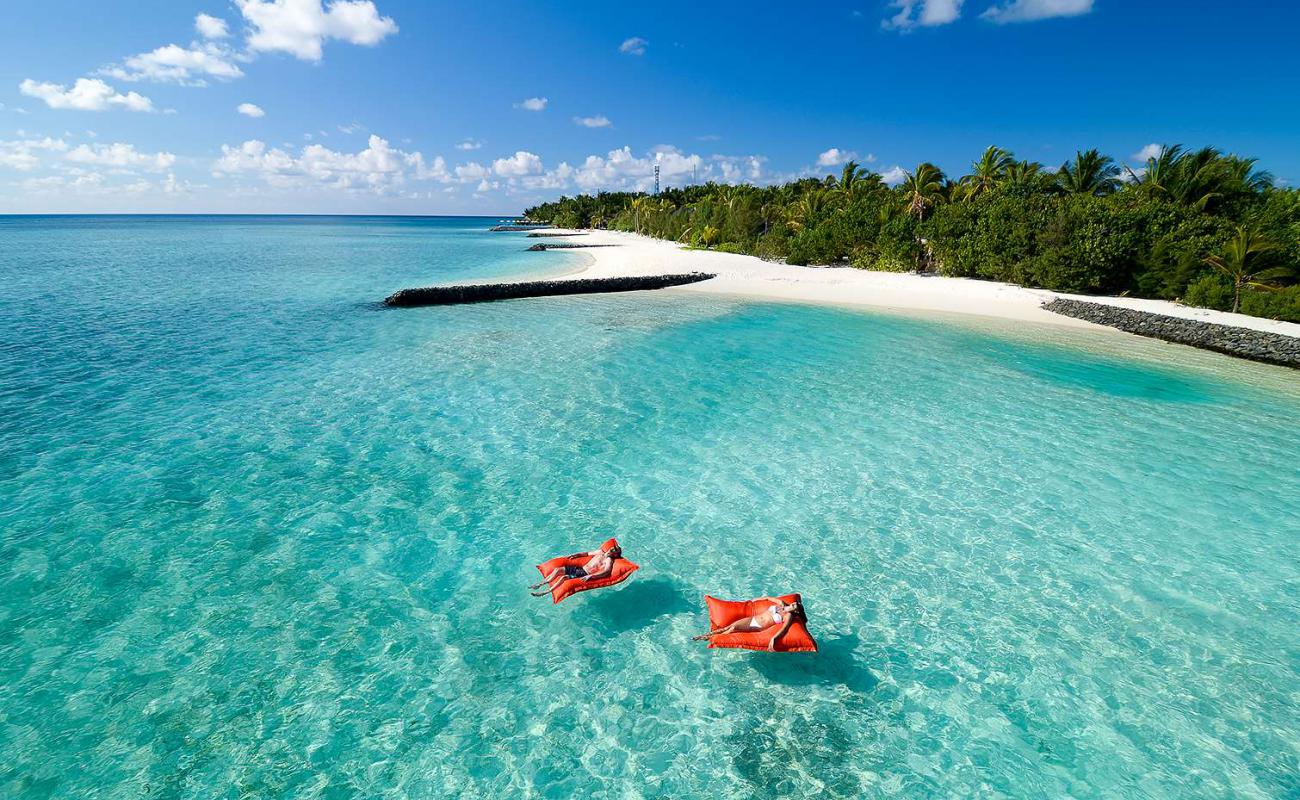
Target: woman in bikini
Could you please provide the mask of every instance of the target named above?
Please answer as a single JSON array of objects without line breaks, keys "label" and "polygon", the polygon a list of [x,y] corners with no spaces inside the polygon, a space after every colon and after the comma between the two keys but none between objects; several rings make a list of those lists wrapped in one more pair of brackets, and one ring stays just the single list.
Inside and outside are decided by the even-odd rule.
[{"label": "woman in bikini", "polygon": [[779,626],[768,645],[768,651],[774,651],[779,638],[786,633],[797,617],[803,613],[799,603],[795,602],[785,604],[778,598],[766,597],[762,599],[772,604],[768,609],[752,616],[743,618],[721,628],[713,630],[706,634],[693,637],[693,640],[707,640],[714,636],[732,633],[750,633],[763,631]]}]

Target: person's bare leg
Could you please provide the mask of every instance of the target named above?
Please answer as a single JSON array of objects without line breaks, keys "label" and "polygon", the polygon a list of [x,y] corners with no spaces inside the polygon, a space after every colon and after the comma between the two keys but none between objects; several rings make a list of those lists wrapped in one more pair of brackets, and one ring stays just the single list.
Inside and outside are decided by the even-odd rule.
[{"label": "person's bare leg", "polygon": [[748,622],[748,617],[744,620],[740,620],[723,627],[712,630],[706,634],[692,637],[692,641],[706,640],[714,636],[727,634],[732,632],[743,622]]},{"label": "person's bare leg", "polygon": [[[537,597],[545,596],[551,593],[566,581],[567,576],[561,573],[559,576],[559,580],[552,583],[550,582],[550,578],[547,579],[547,588],[540,591],[531,592],[532,596]],[[554,572],[551,577],[555,577]]]},{"label": "person's bare leg", "polygon": [[542,581],[532,585],[528,588],[531,590],[537,589],[544,585],[548,584],[558,575],[562,574],[563,570],[558,568],[551,571],[549,574],[545,575]]}]

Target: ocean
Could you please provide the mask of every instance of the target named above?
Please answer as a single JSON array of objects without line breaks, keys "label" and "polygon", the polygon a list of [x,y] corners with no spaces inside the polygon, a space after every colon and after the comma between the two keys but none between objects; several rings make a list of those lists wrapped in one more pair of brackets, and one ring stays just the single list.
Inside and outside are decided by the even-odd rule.
[{"label": "ocean", "polygon": [[[486,218],[240,217],[0,217],[0,795],[10,798],[679,798],[1002,797],[1285,798],[1300,795],[1300,373],[1113,334],[764,302],[673,291],[396,310],[378,302],[400,287],[563,271],[581,263],[581,253],[526,253],[523,234],[488,234]],[[819,654],[708,650],[689,638],[708,629],[702,595],[738,599],[801,591]],[[613,535],[641,569],[626,583],[552,604],[527,592],[541,560],[593,547]]]}]

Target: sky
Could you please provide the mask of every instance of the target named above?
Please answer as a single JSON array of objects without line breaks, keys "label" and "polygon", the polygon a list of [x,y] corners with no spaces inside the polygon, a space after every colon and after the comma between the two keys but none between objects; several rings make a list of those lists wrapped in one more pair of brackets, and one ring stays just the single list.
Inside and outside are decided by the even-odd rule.
[{"label": "sky", "polygon": [[960,176],[989,144],[1056,168],[1078,149],[1095,148],[1135,166],[1158,144],[1210,145],[1251,158],[1290,186],[1300,181],[1300,64],[1295,57],[1300,3],[1264,0],[870,0],[862,2],[534,2],[448,3],[426,0],[45,0],[7,4],[0,29],[0,213],[278,213],[513,214],[538,201],[604,189],[650,189],[656,163],[664,186],[707,181],[769,183],[834,172],[850,157],[893,181],[924,160]]}]

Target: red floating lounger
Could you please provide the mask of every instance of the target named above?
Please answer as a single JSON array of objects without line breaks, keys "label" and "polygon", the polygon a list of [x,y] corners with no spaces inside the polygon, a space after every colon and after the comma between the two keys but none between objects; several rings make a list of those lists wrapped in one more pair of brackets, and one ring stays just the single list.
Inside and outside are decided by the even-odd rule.
[{"label": "red floating lounger", "polygon": [[[640,566],[622,557],[615,559],[611,574],[598,580],[586,581],[578,579],[565,579],[558,582],[551,591],[555,605],[576,593],[615,585],[627,579]],[[544,577],[554,570],[568,566],[582,566],[591,557],[583,555],[575,558],[559,557],[547,561],[537,567]],[[610,538],[600,548],[605,551],[617,545],[616,539]]]},{"label": "red floating lounger", "polygon": [[[733,601],[720,600],[706,595],[705,599],[710,617],[710,630],[720,628],[742,619],[768,610],[772,604],[767,600]],[[710,637],[709,648],[737,648],[762,651],[766,651],[773,636],[779,628],[770,628],[763,631],[751,632],[737,632]],[[778,641],[775,648],[775,652],[817,652],[817,645],[809,633],[803,619],[796,619]],[[779,596],[783,604],[798,602],[802,606],[801,596],[796,593]]]}]

